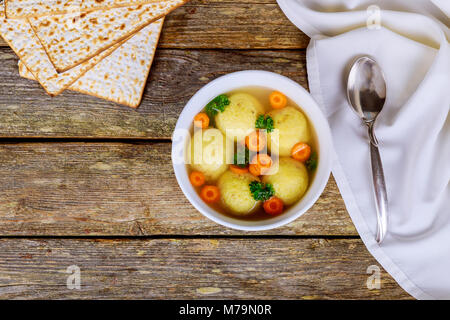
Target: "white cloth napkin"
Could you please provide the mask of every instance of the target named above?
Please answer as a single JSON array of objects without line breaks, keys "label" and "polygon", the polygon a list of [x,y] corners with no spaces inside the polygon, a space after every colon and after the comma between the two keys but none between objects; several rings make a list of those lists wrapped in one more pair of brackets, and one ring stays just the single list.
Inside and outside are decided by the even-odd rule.
[{"label": "white cloth napkin", "polygon": [[[449,24],[450,0],[278,0],[281,9],[296,26],[312,38],[307,50],[307,63],[310,91],[327,117],[332,131],[335,154],[332,170],[350,215],[362,239],[370,252],[404,289],[418,299],[450,299],[450,121],[449,117],[450,103],[450,37]],[[381,157],[384,167],[389,203],[389,230],[384,242],[380,246],[375,242],[376,226],[376,215],[372,184],[368,138],[365,126],[351,110],[346,100],[346,81],[349,66],[356,56],[367,54],[375,58],[384,70],[387,83],[387,98],[385,106],[376,123],[376,132],[380,145]],[[379,20],[381,27],[374,25]]]}]

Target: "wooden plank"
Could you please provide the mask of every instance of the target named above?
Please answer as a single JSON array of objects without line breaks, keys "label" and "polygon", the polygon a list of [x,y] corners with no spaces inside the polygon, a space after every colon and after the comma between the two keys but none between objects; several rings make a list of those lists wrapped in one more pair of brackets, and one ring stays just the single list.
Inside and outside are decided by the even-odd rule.
[{"label": "wooden plank", "polygon": [[[190,0],[192,1],[170,13],[166,20],[159,47],[166,48],[199,48],[240,49],[255,49],[259,48],[268,49],[293,49],[306,48],[309,38],[295,27],[285,16],[279,8],[275,0],[253,0],[241,1],[219,0]],[[6,46],[5,42],[0,38],[0,46]]]},{"label": "wooden plank", "polygon": [[[0,235],[25,235],[66,236],[103,235],[110,236],[121,235],[130,236],[153,235],[215,235],[248,234],[223,227],[208,220],[192,207],[181,191],[174,176],[171,161],[171,143],[22,143],[0,145]],[[348,215],[334,180],[331,179],[323,195],[306,215],[285,227],[256,234],[286,235],[358,235]]]},{"label": "wooden plank", "polygon": [[[46,240],[2,239],[0,243],[0,299],[24,298],[33,299],[210,299],[404,299],[410,298],[385,271],[381,271],[381,289],[369,290],[366,284],[369,276],[366,272],[369,266],[378,264],[369,254],[359,239],[343,240],[305,239],[165,239],[143,240],[80,240],[50,239]],[[67,288],[67,268],[73,265],[80,267],[80,290]]]},{"label": "wooden plank", "polygon": [[194,93],[208,82],[221,75],[236,71],[248,69],[263,69],[283,74],[307,87],[305,51],[258,51],[197,50],[193,51],[183,50],[158,50],[141,106],[136,110],[116,105],[107,101],[68,91],[57,97],[51,99],[36,82],[19,78],[16,57],[9,49],[0,48],[0,137],[68,137],[91,138],[170,138],[181,110]]}]

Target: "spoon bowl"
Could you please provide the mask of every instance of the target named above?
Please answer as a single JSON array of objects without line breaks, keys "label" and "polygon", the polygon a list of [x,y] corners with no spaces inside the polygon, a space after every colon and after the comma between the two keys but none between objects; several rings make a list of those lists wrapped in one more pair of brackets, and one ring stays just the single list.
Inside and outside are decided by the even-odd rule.
[{"label": "spoon bowl", "polygon": [[382,71],[379,65],[371,57],[360,57],[353,65],[349,74],[347,95],[352,108],[364,122],[370,122],[374,121],[384,106],[386,98],[386,82]]}]

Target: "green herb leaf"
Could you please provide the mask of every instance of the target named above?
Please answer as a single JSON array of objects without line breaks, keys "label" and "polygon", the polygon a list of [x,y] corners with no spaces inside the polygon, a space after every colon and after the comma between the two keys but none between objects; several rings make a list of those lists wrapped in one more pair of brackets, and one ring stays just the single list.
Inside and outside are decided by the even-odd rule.
[{"label": "green herb leaf", "polygon": [[272,132],[274,129],[274,122],[273,120],[269,115],[266,119],[266,128],[267,132]]},{"label": "green herb leaf", "polygon": [[208,114],[210,118],[214,117],[218,112],[222,112],[224,111],[226,106],[227,106],[231,103],[230,102],[227,96],[223,94],[218,96],[211,101],[207,104],[205,110],[207,114]]},{"label": "green herb leaf", "polygon": [[306,162],[305,164],[307,168],[309,171],[313,171],[317,168],[318,164],[318,157],[316,152],[313,152],[310,157]]},{"label": "green herb leaf", "polygon": [[255,125],[255,127],[259,129],[264,129],[268,131],[266,132],[272,132],[274,129],[274,122],[271,116],[267,116],[261,115],[257,118]]},{"label": "green herb leaf", "polygon": [[250,159],[250,153],[249,149],[245,147],[244,149],[240,148],[237,149],[237,151],[234,155],[234,159],[233,164],[242,168],[244,168],[249,165]]},{"label": "green herb leaf", "polygon": [[261,129],[265,129],[265,119],[264,115],[260,115],[257,119],[255,125],[256,128]]},{"label": "green herb leaf", "polygon": [[275,193],[274,189],[272,185],[273,184],[265,184],[261,182],[256,181],[252,181],[249,185],[253,198],[257,201],[264,201],[270,199]]}]

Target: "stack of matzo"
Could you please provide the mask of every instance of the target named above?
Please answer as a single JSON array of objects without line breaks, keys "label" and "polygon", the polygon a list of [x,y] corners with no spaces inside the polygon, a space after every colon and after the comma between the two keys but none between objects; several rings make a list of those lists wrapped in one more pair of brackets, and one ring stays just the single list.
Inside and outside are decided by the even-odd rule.
[{"label": "stack of matzo", "polygon": [[0,34],[19,57],[19,72],[22,77],[38,81],[49,95],[55,96],[68,89],[80,92],[136,108],[140,103],[155,52],[165,15],[189,0],[0,0]]}]

